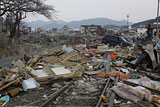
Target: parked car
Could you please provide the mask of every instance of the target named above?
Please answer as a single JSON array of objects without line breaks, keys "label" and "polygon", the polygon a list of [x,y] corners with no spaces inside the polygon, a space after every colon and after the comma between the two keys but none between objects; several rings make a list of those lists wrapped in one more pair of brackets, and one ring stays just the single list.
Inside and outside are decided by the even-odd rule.
[{"label": "parked car", "polygon": [[117,36],[105,35],[102,40],[102,43],[107,44],[109,43],[111,45],[115,45],[128,46],[134,46],[133,43],[128,42],[127,40],[122,37]]}]

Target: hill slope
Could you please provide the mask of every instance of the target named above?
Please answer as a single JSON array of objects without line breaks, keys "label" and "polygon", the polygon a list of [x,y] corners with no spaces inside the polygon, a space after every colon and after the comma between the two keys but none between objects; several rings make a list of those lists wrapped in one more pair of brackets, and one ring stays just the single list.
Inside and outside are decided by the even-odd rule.
[{"label": "hill slope", "polygon": [[[152,19],[148,20],[136,23],[131,26],[133,27],[136,28],[134,27],[147,26],[148,24],[152,24],[157,21],[156,20],[156,19]],[[160,17],[158,17],[158,21],[160,22]]]},{"label": "hill slope", "polygon": [[[106,18],[91,18],[93,19],[88,19],[77,21],[68,22],[62,21],[61,20],[53,22],[54,21],[49,21],[47,22],[39,20],[31,22],[26,22],[26,26],[27,25],[34,28],[40,27],[49,28],[60,28],[64,26],[65,25],[67,25],[71,28],[78,28],[82,25],[90,25],[92,24],[99,25],[103,26],[108,25],[125,26],[127,23],[125,20],[119,21]],[[129,23],[130,25],[133,23]]]}]

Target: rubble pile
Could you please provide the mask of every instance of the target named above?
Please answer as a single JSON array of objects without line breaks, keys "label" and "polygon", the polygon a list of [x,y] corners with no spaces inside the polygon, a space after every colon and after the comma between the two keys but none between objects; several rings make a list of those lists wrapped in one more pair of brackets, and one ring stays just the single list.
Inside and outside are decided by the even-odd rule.
[{"label": "rubble pile", "polygon": [[31,35],[29,37],[29,35],[26,37],[21,37],[21,40],[25,43],[37,44],[42,45],[42,44],[46,46],[50,45],[49,44],[50,42],[50,44],[56,41],[52,38],[51,38],[47,35],[33,35],[35,36]]},{"label": "rubble pile", "polygon": [[22,54],[23,56],[26,52],[27,53],[32,51],[32,47],[28,46],[15,46],[13,47],[9,47],[5,49],[3,49],[1,50],[0,48],[0,59],[12,56],[17,56]]},{"label": "rubble pile", "polygon": [[[157,72],[158,67],[152,64],[157,62],[152,61],[154,55],[148,54],[142,58],[141,55],[145,52],[150,52],[146,49],[150,49],[151,46],[143,47],[138,46],[132,47],[119,47],[121,46],[112,47],[107,45],[101,44],[95,42],[95,43],[88,45],[84,44],[74,45],[59,45],[55,47],[44,50],[34,55],[30,56],[24,55],[22,59],[17,58],[12,62],[13,68],[0,68],[0,85],[1,97],[0,104],[3,106],[37,106],[44,107],[48,106],[53,107],[71,107],[75,106],[100,107],[124,106],[128,107],[137,106],[149,107],[154,106],[152,107],[160,106],[160,83],[159,79],[160,75],[158,71]],[[152,59],[147,57],[152,56]],[[150,66],[146,65],[150,63]]]},{"label": "rubble pile", "polygon": [[99,44],[102,38],[102,36],[94,35],[74,35],[68,36],[60,35],[56,36],[42,35],[30,35],[32,36],[25,37],[21,37],[22,41],[26,43],[36,44],[46,46],[54,46],[66,44],[69,45],[76,45],[80,44],[93,45],[96,43],[98,44],[98,42]]}]

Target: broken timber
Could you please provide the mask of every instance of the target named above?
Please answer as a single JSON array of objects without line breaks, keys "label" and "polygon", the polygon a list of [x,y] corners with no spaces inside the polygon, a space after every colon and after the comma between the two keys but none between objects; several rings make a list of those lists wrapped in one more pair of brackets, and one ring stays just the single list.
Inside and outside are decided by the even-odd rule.
[{"label": "broken timber", "polygon": [[149,77],[154,79],[155,80],[160,80],[160,75],[148,72],[140,70],[139,69],[139,73],[144,74]]},{"label": "broken timber", "polygon": [[16,80],[14,80],[0,88],[0,92],[1,91],[11,85],[16,82],[18,82],[23,78],[21,77],[17,78]]},{"label": "broken timber", "polygon": [[[113,107],[114,100],[115,98],[115,94],[116,96],[115,92],[112,92],[110,100],[108,107]],[[120,75],[117,75],[114,82],[114,86],[116,86],[118,82],[120,77],[118,76]]]},{"label": "broken timber", "polygon": [[[110,54],[107,58],[107,61],[106,72],[110,72],[111,68],[110,63]],[[110,78],[109,78],[102,93],[101,95],[104,95],[109,84],[110,80]],[[101,103],[102,99],[102,97],[100,97],[98,102],[96,106],[97,107],[99,107]]]},{"label": "broken timber", "polygon": [[111,67],[110,64],[110,55],[108,55],[107,60],[107,67],[106,65],[107,69],[106,67],[106,72],[110,72]]},{"label": "broken timber", "polygon": [[39,106],[42,107],[48,107],[52,102],[54,100],[61,94],[66,90],[68,89],[72,82],[73,81],[70,82],[67,84],[62,88],[56,92],[54,92],[56,93],[52,96],[41,105]]},{"label": "broken timber", "polygon": [[120,64],[116,64],[117,67],[125,66],[129,64],[127,63],[124,63]]},{"label": "broken timber", "polygon": [[[110,77],[107,82],[103,91],[101,95],[104,95],[109,84],[110,80]],[[100,97],[98,102],[96,106],[97,107],[99,107],[101,103],[102,99],[102,97]]]}]

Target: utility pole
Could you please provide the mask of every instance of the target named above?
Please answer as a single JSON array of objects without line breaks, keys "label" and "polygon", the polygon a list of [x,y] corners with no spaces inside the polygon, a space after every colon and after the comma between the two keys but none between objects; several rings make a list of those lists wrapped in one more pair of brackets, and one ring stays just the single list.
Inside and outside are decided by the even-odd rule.
[{"label": "utility pole", "polygon": [[[2,17],[0,17],[0,40],[1,44],[0,42],[0,48],[3,48],[3,44],[2,33]],[[0,15],[1,13],[1,4],[0,6]]]},{"label": "utility pole", "polygon": [[157,25],[156,34],[156,38],[154,38],[158,41],[160,37],[159,36],[159,19],[158,21],[159,17],[159,4],[160,0],[158,0],[157,15]]},{"label": "utility pole", "polygon": [[127,30],[129,30],[129,16],[131,15],[127,14]]}]

